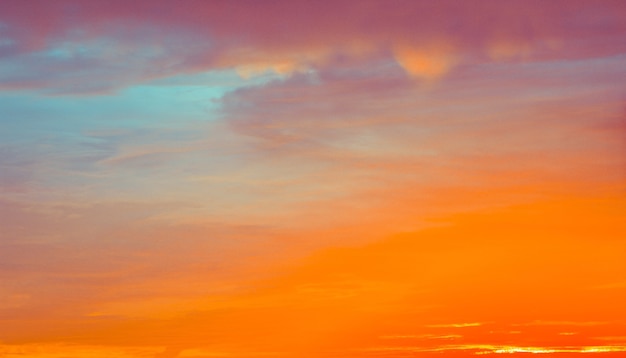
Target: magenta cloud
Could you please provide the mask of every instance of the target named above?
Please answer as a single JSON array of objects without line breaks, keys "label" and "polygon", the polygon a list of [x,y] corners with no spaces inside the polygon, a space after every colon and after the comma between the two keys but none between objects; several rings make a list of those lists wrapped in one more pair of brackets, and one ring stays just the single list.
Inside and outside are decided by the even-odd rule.
[{"label": "magenta cloud", "polygon": [[220,2],[187,0],[179,2],[128,1],[29,1],[26,7],[19,1],[10,0],[0,3],[0,84],[6,90],[35,88],[62,94],[106,91],[153,79],[188,73],[220,69],[234,69],[244,78],[267,72],[285,74],[338,67],[351,68],[370,64],[374,61],[392,62],[401,67],[409,77],[422,81],[438,80],[457,68],[487,61],[526,61],[534,59],[589,58],[618,54],[626,48],[621,40],[626,32],[626,5],[621,1],[483,1],[469,2],[447,1],[336,1],[331,3],[306,1],[252,1]]}]

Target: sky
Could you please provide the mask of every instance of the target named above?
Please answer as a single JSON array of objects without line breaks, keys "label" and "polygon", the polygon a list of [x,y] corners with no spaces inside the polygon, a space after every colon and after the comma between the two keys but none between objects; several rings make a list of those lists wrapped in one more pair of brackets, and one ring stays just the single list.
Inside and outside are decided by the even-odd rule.
[{"label": "sky", "polygon": [[611,358],[626,355],[626,4],[621,0],[469,0],[198,1],[0,0],[0,358],[166,358],[252,357],[320,358],[525,356]]}]

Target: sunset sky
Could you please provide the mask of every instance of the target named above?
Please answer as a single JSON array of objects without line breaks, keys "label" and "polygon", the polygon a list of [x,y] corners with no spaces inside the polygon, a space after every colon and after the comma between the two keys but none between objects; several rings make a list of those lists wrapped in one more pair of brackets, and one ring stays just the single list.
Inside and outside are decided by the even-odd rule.
[{"label": "sunset sky", "polygon": [[255,357],[322,358],[525,356],[609,358],[626,356],[626,1],[580,0],[308,0],[87,0],[0,0],[0,358],[164,358]]}]

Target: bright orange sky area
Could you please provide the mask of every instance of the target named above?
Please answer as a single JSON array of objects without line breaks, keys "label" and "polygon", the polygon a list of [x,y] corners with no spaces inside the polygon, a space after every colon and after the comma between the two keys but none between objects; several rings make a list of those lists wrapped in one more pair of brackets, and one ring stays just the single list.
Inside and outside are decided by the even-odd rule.
[{"label": "bright orange sky area", "polygon": [[531,0],[411,1],[396,0],[146,1],[1,0],[0,5],[0,358],[161,358],[258,357],[317,358],[526,356],[610,358],[626,356],[626,1]]}]

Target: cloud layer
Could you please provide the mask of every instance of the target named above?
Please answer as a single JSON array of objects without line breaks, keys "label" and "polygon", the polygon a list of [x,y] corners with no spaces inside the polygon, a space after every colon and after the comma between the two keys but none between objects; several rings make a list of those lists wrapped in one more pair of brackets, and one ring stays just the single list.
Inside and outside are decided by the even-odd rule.
[{"label": "cloud layer", "polygon": [[624,353],[624,216],[626,181],[626,66],[626,8],[623,1],[336,1],[332,3],[307,1],[1,1],[0,5],[0,322],[0,357],[86,357],[365,357],[426,355],[457,357],[506,353],[617,355]]},{"label": "cloud layer", "polygon": [[52,93],[78,93],[107,91],[155,78],[212,69],[234,69],[245,78],[268,71],[282,74],[349,66],[367,66],[373,61],[395,61],[410,77],[427,82],[439,79],[457,67],[487,61],[527,61],[531,59],[577,58],[582,59],[621,54],[624,49],[622,39],[625,31],[624,6],[620,1],[554,1],[549,3],[521,1],[494,2],[486,1],[460,4],[454,1],[441,1],[437,5],[416,1],[366,1],[355,4],[351,1],[334,2],[332,6],[304,1],[277,1],[261,4],[254,2],[238,3],[191,1],[181,3],[137,1],[130,5],[123,1],[81,3],[74,1],[32,1],[27,6],[18,1],[4,1],[2,7],[1,28],[2,84],[3,89],[39,88]]}]

